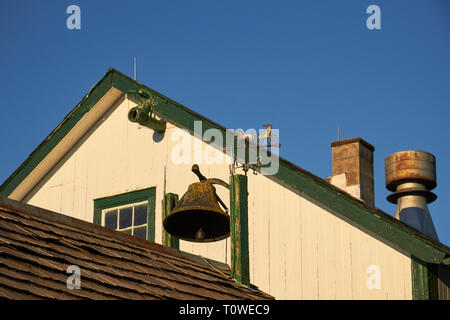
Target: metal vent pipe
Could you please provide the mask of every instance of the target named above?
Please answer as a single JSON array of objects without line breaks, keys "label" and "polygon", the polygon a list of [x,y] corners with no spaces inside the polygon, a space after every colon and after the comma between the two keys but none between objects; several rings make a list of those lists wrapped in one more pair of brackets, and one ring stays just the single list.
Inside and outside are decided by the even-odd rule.
[{"label": "metal vent pipe", "polygon": [[389,155],[385,160],[385,176],[386,188],[390,191],[394,192],[387,197],[388,201],[397,205],[395,216],[396,218],[414,228],[433,239],[439,241],[427,204],[435,201],[437,197],[434,193],[430,191],[436,187],[436,173],[435,158],[431,153],[420,151],[403,151]]}]

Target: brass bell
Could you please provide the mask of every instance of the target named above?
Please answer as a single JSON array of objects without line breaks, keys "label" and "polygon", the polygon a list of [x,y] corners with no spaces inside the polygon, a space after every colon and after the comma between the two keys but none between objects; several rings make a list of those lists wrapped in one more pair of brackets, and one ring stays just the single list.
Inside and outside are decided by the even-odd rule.
[{"label": "brass bell", "polygon": [[163,222],[165,230],[170,234],[180,239],[193,242],[211,242],[221,240],[230,236],[230,219],[228,214],[221,209],[218,202],[219,201],[223,204],[216,194],[214,186],[210,183],[204,180],[201,182],[197,182],[190,185],[187,191]]}]

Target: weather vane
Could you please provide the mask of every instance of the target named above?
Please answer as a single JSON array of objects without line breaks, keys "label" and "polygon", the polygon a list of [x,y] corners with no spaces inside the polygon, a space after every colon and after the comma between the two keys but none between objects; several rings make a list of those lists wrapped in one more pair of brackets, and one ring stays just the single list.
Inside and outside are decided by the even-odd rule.
[{"label": "weather vane", "polygon": [[[230,171],[233,175],[237,168],[242,168],[246,176],[249,169],[251,169],[255,175],[257,174],[256,169],[250,162],[249,156],[250,150],[250,142],[255,140],[255,135],[248,133],[245,134],[241,129],[235,131],[237,140],[240,141],[244,140],[244,154],[243,165],[241,166],[238,165],[237,152],[233,152],[233,162],[230,166]],[[267,149],[268,154],[271,154],[271,147],[281,147],[281,144],[276,144],[272,145],[272,124],[266,124],[262,126],[265,130],[262,135],[258,135],[256,138],[256,149],[265,148]],[[261,160],[261,156],[257,155],[256,166],[259,167],[262,165]],[[261,146],[260,142],[262,140],[266,140],[266,144]],[[232,151],[243,148],[238,146],[237,148],[231,147],[234,150]],[[224,147],[223,150],[226,151],[229,147]]]}]

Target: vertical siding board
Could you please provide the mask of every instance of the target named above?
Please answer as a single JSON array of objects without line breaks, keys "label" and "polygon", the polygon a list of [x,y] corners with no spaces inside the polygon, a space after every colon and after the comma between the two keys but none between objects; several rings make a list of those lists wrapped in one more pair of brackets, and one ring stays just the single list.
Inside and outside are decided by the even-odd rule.
[{"label": "vertical siding board", "polygon": [[253,209],[249,209],[249,216],[251,216],[253,221],[253,225],[252,244],[250,256],[250,266],[253,271],[251,278],[252,283],[263,283],[263,278],[262,274],[263,272],[263,268],[258,268],[255,266],[261,265],[261,250],[259,250],[261,244],[255,239],[259,239],[261,234],[263,234],[261,228],[263,218],[262,215],[261,205],[260,201],[255,200],[259,197],[257,195],[259,191],[261,184],[258,183],[258,176],[250,178],[249,182],[253,187],[253,192],[249,195],[251,203],[252,203]]},{"label": "vertical siding board", "polygon": [[74,183],[72,182],[64,182],[61,187],[61,204],[59,212],[66,215],[71,213],[73,210]]},{"label": "vertical siding board", "polygon": [[361,290],[361,281],[363,280],[361,276],[362,270],[363,262],[361,258],[361,250],[362,240],[359,233],[357,229],[351,229],[350,236],[351,251],[352,265],[351,275],[352,279],[352,292],[353,298],[362,299],[363,297]]},{"label": "vertical siding board", "polygon": [[327,227],[328,221],[326,221],[326,217],[324,217],[322,212],[317,211],[316,215],[318,220],[317,227],[317,262],[318,260],[317,267],[318,289],[318,299],[329,299],[329,288],[330,284],[329,275],[331,271],[331,266],[327,264],[327,256],[328,254],[327,249],[326,236],[329,231]]},{"label": "vertical siding board", "polygon": [[318,219],[318,269],[319,287],[318,289],[319,299],[326,299],[328,300],[336,298],[335,285],[335,281],[336,273],[335,269],[336,263],[334,258],[336,249],[335,246],[335,242],[336,232],[334,227],[333,218],[328,212],[318,211],[317,217]]},{"label": "vertical siding board", "polygon": [[410,265],[411,263],[411,256],[407,256],[405,255],[402,261],[402,266],[404,281],[403,279],[404,286],[403,288],[404,292],[403,297],[408,300],[412,300],[412,277]]},{"label": "vertical siding board", "polygon": [[88,217],[86,209],[86,204],[87,198],[86,200],[87,177],[87,165],[86,161],[84,157],[79,157],[77,152],[74,156],[74,160],[76,164],[76,172],[74,180],[74,204],[73,213],[76,218],[88,221],[94,221],[88,219]]},{"label": "vertical siding board", "polygon": [[[390,270],[392,274],[393,282],[392,280],[390,284],[393,286],[389,286],[389,284],[385,282],[387,281],[382,282],[382,288],[389,293],[389,297],[387,296],[386,295],[385,299],[391,298],[392,299],[401,299],[401,294],[400,296],[402,284],[402,274],[401,265],[400,265],[396,263],[391,263],[391,266],[392,270]],[[384,251],[383,249],[383,255],[384,261],[393,261],[390,259],[386,259],[388,254],[385,249]],[[388,274],[388,271],[384,273]],[[393,280],[397,278],[397,281]],[[384,270],[387,271],[389,270]]]},{"label": "vertical siding board", "polygon": [[[359,254],[362,262],[359,270],[360,276],[360,281],[359,283],[361,295],[363,299],[386,299],[386,293],[392,289],[392,285],[384,286],[384,283],[389,283],[389,278],[386,276],[393,275],[393,269],[390,265],[392,261],[389,261],[388,267],[385,267],[378,258],[383,255],[383,248],[375,246],[370,246],[371,237],[368,234],[359,230],[358,234],[359,233],[362,239],[360,244],[363,245],[359,248],[362,250]],[[370,276],[367,272],[368,267],[373,265],[378,266],[381,273],[381,284],[380,289],[369,289],[367,283]],[[385,271],[387,271],[385,275]]]},{"label": "vertical siding board", "polygon": [[298,247],[299,263],[298,267],[299,279],[299,286],[295,288],[296,291],[299,297],[299,299],[303,299],[302,287],[303,285],[303,262],[302,258],[303,252],[302,242],[303,244],[302,223],[303,212],[302,209],[302,199],[301,197],[297,197],[298,212],[299,214],[298,224],[299,236],[298,234],[299,240]]},{"label": "vertical siding board", "polygon": [[268,263],[270,258],[269,253],[269,246],[270,236],[267,231],[269,227],[268,204],[268,185],[265,181],[266,180],[262,175],[259,175],[251,177],[250,181],[254,181],[253,184],[254,185],[252,199],[253,197],[254,209],[253,213],[254,235],[255,239],[253,240],[254,246],[254,277],[251,281],[265,292],[269,292],[270,286],[270,280],[269,276],[270,264]]},{"label": "vertical siding board", "polygon": [[254,181],[256,181],[249,176],[248,183],[248,226],[249,256],[249,261],[250,281],[254,283],[255,279],[255,258],[254,260],[255,254],[255,245],[254,241],[255,237],[255,214],[256,207],[255,209],[254,192],[255,192],[254,187]]},{"label": "vertical siding board", "polygon": [[401,283],[401,279],[400,281],[396,281],[394,280],[396,276],[398,268],[397,264],[391,259],[386,259],[388,258],[385,251],[381,251],[381,258],[378,264],[381,269],[381,288],[382,296],[376,298],[383,299],[395,299],[398,292],[398,288],[397,284]]},{"label": "vertical siding board", "polygon": [[68,159],[64,159],[65,161],[66,170],[57,172],[61,174],[61,207],[59,212],[66,214],[73,212],[74,189],[75,181],[74,183],[75,175],[75,159],[76,158],[72,157]]},{"label": "vertical siding board", "polygon": [[284,231],[285,239],[285,245],[284,249],[286,253],[285,264],[285,279],[284,277],[286,292],[286,299],[301,299],[301,275],[302,271],[301,266],[301,203],[299,197],[287,190],[285,193],[287,207],[286,205],[286,216],[283,221],[285,232]]},{"label": "vertical siding board", "polygon": [[283,251],[283,243],[285,235],[282,227],[283,219],[286,219],[283,200],[283,191],[280,186],[270,183],[268,196],[270,200],[269,207],[269,215],[270,223],[269,227],[270,239],[269,245],[270,251],[270,256],[269,260],[270,266],[270,294],[274,295],[283,299],[285,298],[285,280],[284,282],[285,272],[284,268],[285,262],[285,255]]},{"label": "vertical siding board", "polygon": [[302,293],[303,299],[319,299],[318,290],[318,254],[317,250],[318,236],[317,232],[318,228],[317,221],[317,216],[316,214],[318,209],[310,202],[302,197],[302,214],[301,219],[302,231],[302,255],[301,259],[302,263]]},{"label": "vertical siding board", "polygon": [[[127,173],[124,177],[124,185],[128,186],[139,185],[141,187],[145,187],[148,185],[141,185],[142,181],[142,176],[146,176],[147,167],[147,163],[143,164],[142,159],[146,159],[146,148],[147,148],[145,139],[143,139],[143,130],[138,125],[134,123],[128,122],[126,128],[127,143],[129,152],[127,154],[127,164],[126,169]],[[128,110],[135,106],[135,103],[127,99],[124,104],[123,108],[128,112]],[[160,190],[158,187],[158,193]]]},{"label": "vertical siding board", "polygon": [[336,299],[347,299],[352,296],[352,281],[351,272],[350,229],[346,225],[346,224],[343,220],[338,221],[336,226],[338,234],[336,236],[337,243],[336,258],[335,283],[336,281]]},{"label": "vertical siding board", "polygon": [[164,192],[170,192],[169,190],[164,191],[164,182],[165,170],[167,163],[167,144],[170,137],[166,134],[162,137],[162,141],[160,136],[153,133],[152,138],[152,149],[146,152],[152,152],[153,163],[152,161],[153,168],[147,171],[146,178],[148,184],[150,180],[152,185],[156,185],[161,187],[157,189],[156,200],[156,210],[155,221],[156,225],[155,232],[156,242],[159,243],[162,239],[162,224],[163,220],[162,213],[163,212],[162,201],[164,197]]}]

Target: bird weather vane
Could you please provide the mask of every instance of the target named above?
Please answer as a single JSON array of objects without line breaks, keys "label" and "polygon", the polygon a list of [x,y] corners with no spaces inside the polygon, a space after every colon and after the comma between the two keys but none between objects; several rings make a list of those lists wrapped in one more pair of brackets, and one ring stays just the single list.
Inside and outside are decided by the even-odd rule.
[{"label": "bird weather vane", "polygon": [[[233,162],[230,166],[230,170],[234,175],[235,169],[242,168],[246,176],[249,169],[251,169],[255,175],[257,174],[256,169],[253,165],[252,167],[249,160],[250,142],[256,140],[256,150],[260,150],[260,148],[266,148],[268,154],[271,154],[271,147],[281,147],[281,144],[272,144],[272,137],[273,137],[271,124],[266,124],[262,126],[266,130],[260,135],[255,135],[251,133],[244,133],[241,129],[237,129],[235,132],[236,139],[239,141],[244,141],[244,147],[224,147],[222,151],[227,151],[227,149],[231,148],[234,150],[240,149],[244,149],[244,158],[242,166],[238,166],[237,152],[233,152]],[[261,156],[257,154],[256,161],[256,167],[262,167]],[[266,143],[263,145],[259,143],[265,139]]]}]

